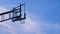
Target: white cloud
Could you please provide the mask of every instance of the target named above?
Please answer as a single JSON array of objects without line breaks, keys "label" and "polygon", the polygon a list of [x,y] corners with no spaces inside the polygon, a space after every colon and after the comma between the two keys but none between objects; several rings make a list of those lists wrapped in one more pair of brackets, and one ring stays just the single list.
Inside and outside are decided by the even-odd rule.
[{"label": "white cloud", "polygon": [[0,13],[2,13],[8,11],[8,9],[2,6],[0,6]]},{"label": "white cloud", "polygon": [[15,30],[14,29],[8,22],[5,22],[0,24],[1,25],[7,28],[8,30],[9,28],[8,32],[9,30],[11,34],[15,34]]},{"label": "white cloud", "polygon": [[26,33],[27,30],[27,32],[35,30],[37,27],[37,23],[33,20],[32,19],[27,17],[26,21],[25,19],[25,24],[23,25],[22,26]]},{"label": "white cloud", "polygon": [[[57,32],[60,31],[60,25],[59,25],[56,23],[52,24],[54,23],[47,23],[40,21],[42,22],[38,22],[34,20],[34,16],[33,19],[31,16],[33,15],[29,15],[28,13],[27,18],[25,23],[27,24],[22,25],[23,28],[25,32],[35,32],[37,34],[47,34],[49,32],[47,31],[52,31],[54,28],[55,32],[57,29]],[[29,19],[29,17],[30,17],[30,18]],[[36,20],[37,20],[37,19],[36,18]],[[53,33],[54,33],[54,32],[53,31]]]}]

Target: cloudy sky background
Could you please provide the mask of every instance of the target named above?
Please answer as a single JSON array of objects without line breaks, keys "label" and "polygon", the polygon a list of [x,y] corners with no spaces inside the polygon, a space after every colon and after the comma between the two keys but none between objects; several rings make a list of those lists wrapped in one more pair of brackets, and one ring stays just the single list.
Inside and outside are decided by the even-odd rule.
[{"label": "cloudy sky background", "polygon": [[12,8],[17,6],[21,3],[26,3],[26,7],[27,19],[25,20],[25,24],[19,24],[22,22],[17,21],[19,22],[13,22],[10,20],[5,22],[1,22],[0,25],[0,34],[60,34],[60,0],[0,0],[0,13],[8,11],[13,9]]}]

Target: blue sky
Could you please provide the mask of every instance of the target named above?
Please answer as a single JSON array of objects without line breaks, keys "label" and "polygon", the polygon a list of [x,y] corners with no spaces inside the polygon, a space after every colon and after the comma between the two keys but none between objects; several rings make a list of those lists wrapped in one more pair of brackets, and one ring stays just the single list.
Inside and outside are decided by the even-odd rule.
[{"label": "blue sky", "polygon": [[[20,3],[25,3],[26,4],[26,11],[28,15],[28,17],[30,21],[28,21],[30,23],[23,25],[22,24],[19,25],[19,23],[7,23],[7,25],[6,26],[4,24],[6,24],[5,21],[4,24],[2,23],[2,25],[0,25],[0,29],[1,31],[0,32],[1,34],[4,34],[5,33],[8,34],[9,33],[10,34],[9,32],[10,32],[10,28],[12,30],[11,33],[15,34],[13,32],[16,32],[16,34],[60,34],[60,0],[0,0],[0,8],[3,8],[4,10],[1,11],[1,9],[0,10],[1,13],[2,11],[11,10],[14,7],[18,6]],[[32,29],[29,28],[32,27]],[[24,29],[24,27],[26,28]],[[26,29],[26,32],[25,32]],[[31,25],[33,25],[31,26]],[[13,29],[15,29],[13,30]],[[3,33],[3,32],[5,32]],[[30,18],[29,17],[30,17]],[[30,22],[31,22],[31,23]],[[36,23],[35,23],[36,22]],[[9,26],[8,26],[9,25]],[[20,29],[19,28],[20,28]],[[23,28],[23,29],[22,29]],[[2,29],[2,30],[1,29]],[[5,30],[6,29],[6,30]]]}]

